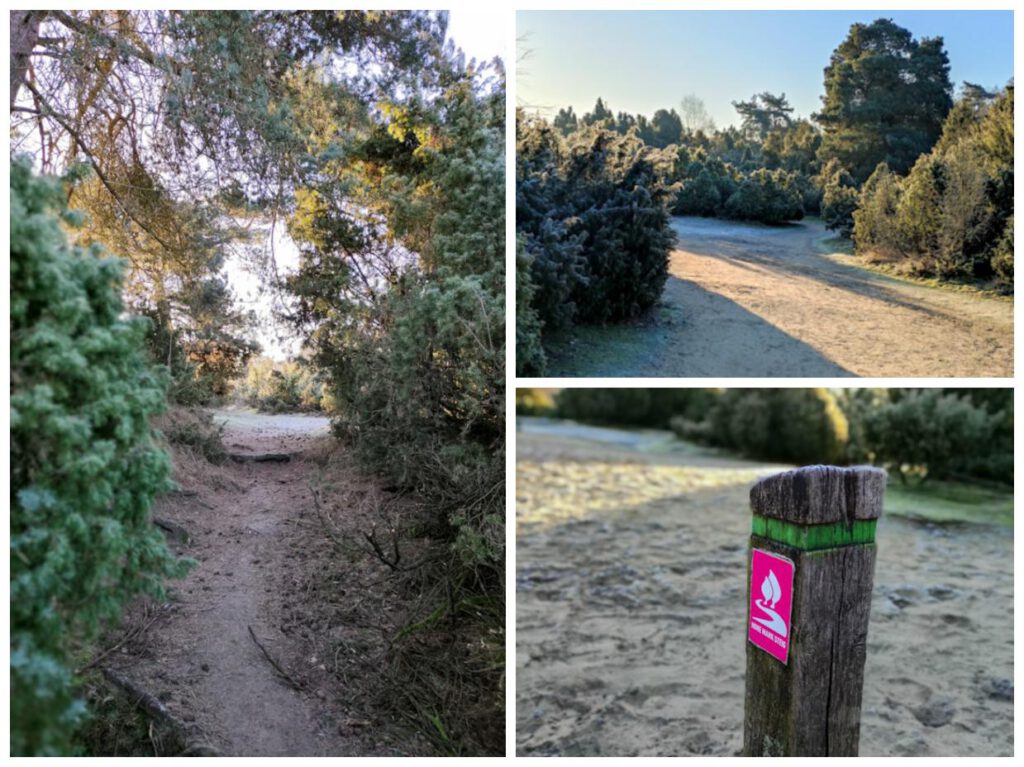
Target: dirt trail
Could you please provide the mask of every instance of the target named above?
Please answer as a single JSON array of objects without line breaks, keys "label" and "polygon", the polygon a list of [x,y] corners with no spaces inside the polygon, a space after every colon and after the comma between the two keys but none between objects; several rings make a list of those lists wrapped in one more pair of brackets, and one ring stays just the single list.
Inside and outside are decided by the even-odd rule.
[{"label": "dirt trail", "polygon": [[[308,582],[298,571],[302,560],[295,556],[323,533],[316,528],[309,482],[311,466],[298,454],[289,462],[230,462],[223,468],[221,487],[199,488],[196,494],[162,501],[155,513],[183,527],[192,539],[178,551],[200,563],[185,580],[172,584],[169,613],[139,643],[115,659],[116,668],[165,702],[172,712],[193,725],[221,754],[236,756],[341,756],[383,752],[345,727],[354,714],[344,709],[345,695],[319,658],[309,654],[306,629],[290,612]],[[240,411],[217,413],[227,423],[223,440],[233,454],[297,453],[328,428],[327,418],[307,416],[266,416]],[[250,636],[249,627],[290,680],[278,673]]]},{"label": "dirt trail", "polygon": [[[749,488],[757,478],[780,469],[637,433],[620,432],[621,440],[585,427],[539,428],[524,419],[517,441],[517,754],[524,756],[736,756],[742,747],[745,640],[741,625],[745,609],[747,540],[750,533]],[[1011,530],[978,525],[930,525],[884,515],[878,530],[878,557],[868,640],[860,755],[947,756],[1013,755],[1013,539]]]},{"label": "dirt trail", "polygon": [[679,239],[670,260],[670,275],[655,321],[586,336],[573,357],[555,361],[553,374],[574,375],[775,377],[859,376],[870,377],[1004,377],[1013,375],[1013,301],[895,279],[859,267],[852,256],[828,253],[824,243],[829,234],[818,220],[777,228],[700,218],[675,218],[672,225]]}]

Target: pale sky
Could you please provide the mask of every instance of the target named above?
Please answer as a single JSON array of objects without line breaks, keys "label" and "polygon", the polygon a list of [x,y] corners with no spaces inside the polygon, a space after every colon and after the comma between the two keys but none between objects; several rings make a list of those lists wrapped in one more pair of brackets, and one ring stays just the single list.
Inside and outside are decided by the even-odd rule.
[{"label": "pale sky", "polygon": [[507,26],[513,23],[512,15],[492,6],[482,4],[476,8],[461,8],[450,11],[449,18],[448,37],[470,57],[474,57],[479,61],[489,60],[498,55],[504,61],[508,60],[505,50],[507,44],[508,32]]},{"label": "pale sky", "polygon": [[[238,306],[244,311],[254,311],[260,325],[253,331],[253,335],[262,347],[262,354],[280,361],[294,357],[300,351],[301,339],[292,328],[275,320],[273,313],[273,292],[264,285],[262,278],[245,264],[240,256],[232,255],[227,259],[225,270]],[[282,277],[297,270],[299,253],[285,230],[284,221],[278,222],[274,235],[274,257],[279,273]],[[264,248],[269,247],[269,231],[264,243]]]},{"label": "pale sky", "polygon": [[719,128],[738,122],[732,101],[745,100],[760,92],[785,93],[798,116],[808,117],[820,108],[824,70],[833,51],[855,22],[868,24],[879,18],[889,18],[912,33],[915,38],[942,36],[950,60],[952,81],[958,88],[965,79],[988,87],[1003,87],[1013,75],[1013,13],[1009,11],[830,10],[826,11],[522,11],[517,14],[517,104],[548,116],[571,104],[578,115],[590,111],[599,96],[611,110],[650,115],[659,108],[677,108],[683,95],[698,95]]}]

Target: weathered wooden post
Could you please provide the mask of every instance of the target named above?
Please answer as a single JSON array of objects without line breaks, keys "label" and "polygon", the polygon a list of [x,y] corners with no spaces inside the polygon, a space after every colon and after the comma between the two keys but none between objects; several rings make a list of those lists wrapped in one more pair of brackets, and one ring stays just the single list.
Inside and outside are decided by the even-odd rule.
[{"label": "weathered wooden post", "polygon": [[747,660],[744,741],[745,756],[857,756],[863,677],[876,550],[874,540],[876,523],[881,514],[886,478],[884,471],[870,467],[810,466],[774,475],[758,482],[751,490],[753,521],[748,568]]}]

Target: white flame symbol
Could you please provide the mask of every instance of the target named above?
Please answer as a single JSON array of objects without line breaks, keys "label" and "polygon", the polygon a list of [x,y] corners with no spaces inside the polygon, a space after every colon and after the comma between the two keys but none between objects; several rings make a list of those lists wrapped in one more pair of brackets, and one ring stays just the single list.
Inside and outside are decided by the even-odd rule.
[{"label": "white flame symbol", "polygon": [[774,609],[782,594],[782,590],[777,578],[772,570],[769,570],[768,576],[762,581],[761,590],[764,600],[756,600],[755,605],[769,617],[751,616],[754,620],[764,625],[784,638],[788,635],[786,623]]},{"label": "white flame symbol", "polygon": [[764,580],[761,587],[764,602],[769,603],[769,607],[774,609],[775,605],[781,597],[781,587],[773,571],[769,569],[769,574]]}]

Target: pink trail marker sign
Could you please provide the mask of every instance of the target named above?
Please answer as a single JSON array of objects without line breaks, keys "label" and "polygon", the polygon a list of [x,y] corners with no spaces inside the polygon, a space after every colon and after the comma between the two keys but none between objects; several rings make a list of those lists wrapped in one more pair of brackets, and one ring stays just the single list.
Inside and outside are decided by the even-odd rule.
[{"label": "pink trail marker sign", "polygon": [[788,664],[788,650],[790,641],[794,570],[794,562],[788,558],[759,549],[752,549],[748,637],[751,643],[773,656],[784,664]]}]

